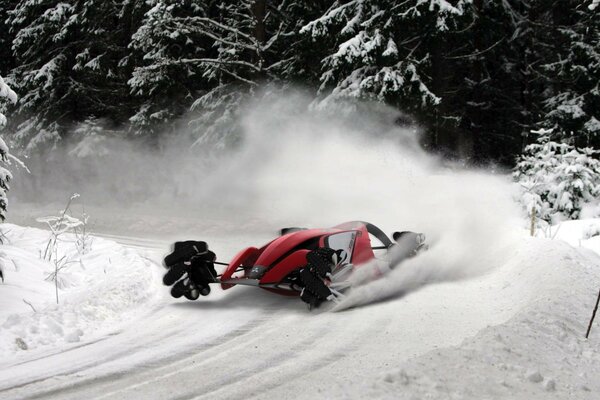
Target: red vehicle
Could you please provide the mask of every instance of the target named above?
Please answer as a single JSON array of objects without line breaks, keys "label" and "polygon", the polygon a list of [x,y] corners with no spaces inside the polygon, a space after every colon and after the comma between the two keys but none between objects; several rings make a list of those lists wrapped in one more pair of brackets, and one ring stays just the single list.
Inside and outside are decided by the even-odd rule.
[{"label": "red vehicle", "polygon": [[[327,300],[336,300],[349,285],[347,279],[354,270],[375,259],[375,251],[386,252],[376,258],[385,260],[391,269],[407,258],[416,255],[424,246],[424,235],[412,232],[395,232],[391,241],[380,228],[367,222],[352,221],[326,229],[284,228],[279,237],[259,248],[249,247],[242,250],[228,263],[218,262],[214,253],[209,250],[205,241],[187,241],[174,243],[172,252],[164,258],[164,265],[168,270],[163,279],[164,285],[173,286],[170,293],[176,298],[183,296],[193,301],[210,293],[210,284],[220,284],[224,291],[236,285],[255,286],[281,295],[298,296],[312,308]],[[218,274],[214,265],[220,265],[225,267],[222,273]],[[376,246],[372,245],[371,238],[381,243]]]}]

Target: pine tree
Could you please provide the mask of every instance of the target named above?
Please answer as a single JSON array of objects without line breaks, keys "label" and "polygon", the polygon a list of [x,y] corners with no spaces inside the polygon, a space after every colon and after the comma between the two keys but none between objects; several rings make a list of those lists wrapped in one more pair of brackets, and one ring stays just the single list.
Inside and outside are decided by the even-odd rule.
[{"label": "pine tree", "polygon": [[[424,42],[436,36],[438,32],[445,32],[453,26],[452,17],[464,14],[465,2],[461,2],[455,7],[444,1],[431,7],[424,2],[412,1],[396,4],[392,1],[372,0],[356,0],[342,3],[337,0],[324,15],[306,25],[301,32],[310,35],[314,43],[320,42],[334,51],[322,60],[323,72],[321,76],[321,93],[325,95],[325,103],[337,98],[372,98],[383,101],[394,101],[405,105],[409,110],[422,109],[439,104],[441,99],[429,90],[427,77],[421,72],[428,66],[427,47]],[[436,26],[428,35],[421,35],[418,25]]]},{"label": "pine tree", "polygon": [[202,35],[200,24],[196,19],[206,17],[210,5],[205,2],[169,0],[154,0],[146,3],[151,6],[145,13],[140,25],[133,35],[129,46],[137,58],[132,77],[127,81],[133,95],[141,100],[135,115],[130,118],[135,130],[140,133],[155,130],[163,130],[165,124],[182,115],[188,110],[199,91],[208,86],[199,64],[187,60],[206,54],[212,42]]},{"label": "pine tree", "polygon": [[552,57],[541,66],[540,73],[546,75],[551,96],[544,100],[544,110],[543,125],[551,129],[564,140],[569,140],[578,146],[592,146],[600,149],[600,11],[593,6],[591,10],[579,7],[580,2],[573,0],[559,4],[554,13],[554,31],[552,35]]},{"label": "pine tree", "polygon": [[458,131],[464,133],[472,140],[474,161],[487,162],[492,159],[512,166],[515,154],[519,154],[523,148],[524,139],[539,122],[542,114],[540,99],[547,85],[542,76],[533,69],[547,56],[545,27],[550,25],[548,21],[548,1],[525,2],[521,0],[507,0],[499,2],[474,0],[468,28],[459,37],[457,45],[450,46],[444,57],[447,62],[440,75],[451,78],[441,96],[446,100],[441,105],[447,109],[456,110]]},{"label": "pine tree", "polygon": [[[6,217],[7,206],[8,204],[7,193],[9,189],[9,182],[12,178],[11,173],[4,167],[10,164],[10,158],[9,149],[4,141],[0,136],[0,220],[4,221]],[[4,81],[0,75],[0,105],[2,105],[4,99],[6,99],[13,104],[17,102],[17,95]],[[4,114],[0,112],[0,129],[2,129],[6,123],[6,118]],[[0,107],[1,112],[4,107]]]},{"label": "pine tree", "polygon": [[14,8],[17,3],[17,0],[0,0],[0,54],[2,55],[0,58],[0,74],[6,76],[10,70],[14,67],[14,58],[11,51],[12,39],[9,31],[9,27],[6,20],[8,19],[8,11]]},{"label": "pine tree", "polygon": [[256,101],[258,96],[266,93],[256,90],[272,82],[277,82],[280,75],[294,75],[294,62],[298,56],[291,45],[297,37],[295,33],[303,20],[300,16],[307,6],[298,6],[292,1],[244,0],[240,1],[220,1],[207,18],[199,19],[203,34],[214,41],[210,51],[205,58],[198,60],[199,64],[203,71],[203,75],[213,86],[205,91],[193,102],[192,109],[200,115],[192,121],[199,145],[209,144],[221,147],[237,141],[241,108],[251,98]]},{"label": "pine tree", "polygon": [[17,126],[14,140],[28,152],[43,145],[52,144],[69,135],[71,124],[92,117],[104,118],[115,123],[122,122],[128,115],[128,93],[126,82],[129,72],[127,65],[126,50],[130,34],[130,2],[108,2],[101,0],[80,0],[60,3],[47,0],[23,0],[10,12],[8,22],[14,38],[13,45],[14,55],[19,66],[12,71],[10,77],[17,84],[16,89],[27,94],[20,99],[14,120]]},{"label": "pine tree", "polygon": [[[416,117],[418,121],[431,127],[446,125],[456,128],[460,119],[457,107],[451,107],[452,95],[457,89],[457,78],[453,68],[456,63],[445,56],[458,48],[464,53],[471,49],[462,50],[461,35],[473,18],[473,9],[469,0],[449,2],[444,0],[420,1],[416,0],[400,2],[385,0],[355,0],[346,2],[336,1],[325,13],[302,28],[301,32],[310,37],[314,45],[323,49],[320,93],[322,97],[320,104],[326,106],[347,99],[368,99],[388,103]],[[428,141],[437,145],[438,140],[434,137]],[[436,131],[430,130],[430,136],[437,136]]]},{"label": "pine tree", "polygon": [[529,213],[532,207],[536,210],[537,217],[550,223],[555,223],[561,220],[579,218],[581,211],[585,204],[593,203],[600,198],[600,162],[595,158],[600,151],[589,148],[579,148],[567,143],[552,140],[553,131],[543,129],[531,132],[538,135],[536,142],[527,146],[524,152],[520,157],[514,171],[513,176],[523,189],[522,203]]},{"label": "pine tree", "polygon": [[132,120],[139,130],[145,130],[159,123],[166,123],[182,115],[191,108],[193,112],[191,127],[199,145],[224,146],[236,141],[241,108],[245,101],[264,92],[256,90],[274,82],[285,82],[304,78],[307,63],[299,50],[302,39],[297,32],[311,10],[320,9],[315,5],[306,5],[292,0],[276,1],[258,0],[197,2],[191,1],[154,0],[145,15],[142,24],[134,35],[131,46],[138,54],[139,62],[129,82],[133,95],[145,100]]}]

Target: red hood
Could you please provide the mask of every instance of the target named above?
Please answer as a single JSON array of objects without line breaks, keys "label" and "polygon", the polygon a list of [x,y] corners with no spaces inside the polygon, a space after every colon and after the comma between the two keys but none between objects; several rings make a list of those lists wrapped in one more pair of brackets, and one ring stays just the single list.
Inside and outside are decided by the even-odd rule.
[{"label": "red hood", "polygon": [[[278,261],[282,259],[296,247],[309,240],[321,237],[324,234],[338,231],[338,229],[312,229],[293,232],[279,237],[259,249],[252,247],[244,249],[234,256],[228,267],[222,274],[221,278],[224,282],[233,276],[240,265],[253,265],[267,267],[268,270]],[[233,286],[231,283],[221,283],[222,289],[227,289]]]},{"label": "red hood", "polygon": [[271,267],[279,260],[301,244],[309,240],[320,237],[325,234],[340,231],[337,229],[308,229],[294,232],[284,235],[267,244],[262,252],[254,264],[267,267]]}]

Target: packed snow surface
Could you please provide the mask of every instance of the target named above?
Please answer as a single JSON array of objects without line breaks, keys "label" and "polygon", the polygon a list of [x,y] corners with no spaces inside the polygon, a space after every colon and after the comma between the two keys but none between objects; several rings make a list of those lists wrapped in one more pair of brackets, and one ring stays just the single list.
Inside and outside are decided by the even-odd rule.
[{"label": "packed snow surface", "polygon": [[58,349],[68,348],[70,343],[88,341],[100,337],[147,308],[147,304],[157,300],[157,292],[155,282],[157,278],[153,272],[154,265],[134,251],[112,242],[98,237],[90,238],[86,252],[77,249],[75,237],[71,234],[62,235],[59,242],[58,257],[64,261],[58,273],[58,282],[54,281],[55,264],[42,258],[51,235],[48,231],[9,224],[1,224],[1,229],[4,243],[1,247],[0,256],[5,283],[1,286],[2,306],[0,310],[0,351],[7,356],[19,358],[25,355],[23,350],[32,353],[49,348]]},{"label": "packed snow surface", "polygon": [[[92,251],[80,257],[86,271],[75,263],[65,270],[66,285],[59,291],[60,304],[56,305],[52,283],[43,280],[53,265],[38,261],[47,233],[5,224],[8,238],[3,263],[5,282],[0,288],[2,298],[0,399],[131,399],[362,398],[453,399],[600,399],[600,320],[596,322],[589,339],[583,339],[600,284],[600,265],[597,220],[578,221],[538,231],[538,237],[530,238],[512,197],[513,187],[505,175],[473,171],[442,163],[421,151],[413,133],[375,122],[360,112],[353,121],[294,114],[294,103],[279,102],[248,113],[243,144],[216,158],[216,164],[177,148],[163,154],[145,153],[130,144],[119,143],[102,158],[59,168],[32,168],[35,180],[15,179],[10,217],[12,222],[27,225],[51,211],[48,200],[43,207],[33,201],[43,192],[45,199],[63,199],[65,191],[82,193],[96,237]],[[207,240],[220,261],[228,261],[241,247],[263,245],[283,226],[325,227],[356,219],[371,221],[388,233],[401,229],[425,232],[431,249],[397,268],[381,280],[361,282],[336,309],[323,308],[310,313],[298,299],[280,297],[255,288],[214,289],[210,296],[194,302],[172,299],[160,281],[162,259],[175,239]],[[23,297],[35,307],[36,313],[22,301]],[[79,257],[65,246],[66,254]]]},{"label": "packed snow surface", "polygon": [[[583,339],[600,281],[600,256],[585,247],[598,236],[589,236],[589,226],[598,223],[593,220],[568,223],[561,231],[580,248],[557,239],[521,237],[501,250],[493,269],[469,279],[455,279],[435,284],[423,280],[388,300],[339,312],[308,312],[298,300],[278,297],[252,288],[235,288],[227,293],[215,289],[210,297],[194,302],[171,299],[163,289],[159,300],[152,295],[160,287],[156,272],[163,268],[156,265],[167,242],[113,236],[127,247],[96,237],[92,250],[83,259],[89,279],[73,270],[72,288],[61,289],[60,305],[53,304],[53,286],[42,278],[50,266],[40,261],[36,250],[43,246],[46,232],[7,224],[3,228],[11,244],[4,246],[4,259],[17,260],[14,270],[4,264],[3,308],[2,349],[0,399],[51,398],[63,399],[94,398],[303,398],[541,398],[597,398],[600,388],[594,372],[600,369],[600,329],[596,326],[588,340]],[[212,249],[231,255],[239,242],[251,240],[241,236],[217,239]],[[20,350],[14,338],[21,337],[30,349]],[[23,296],[37,308],[36,314],[20,300]],[[358,293],[378,281],[358,289]]]}]

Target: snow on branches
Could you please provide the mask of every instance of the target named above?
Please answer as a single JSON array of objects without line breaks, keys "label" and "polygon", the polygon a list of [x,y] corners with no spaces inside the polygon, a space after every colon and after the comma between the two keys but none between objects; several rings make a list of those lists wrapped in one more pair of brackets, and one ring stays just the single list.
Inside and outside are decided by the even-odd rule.
[{"label": "snow on branches", "polygon": [[579,146],[589,146],[597,148],[600,144],[600,111],[598,105],[600,101],[600,90],[598,84],[600,77],[600,22],[595,12],[576,10],[574,22],[557,30],[556,42],[564,44],[555,49],[556,54],[551,62],[547,62],[541,66],[542,72],[550,78],[552,83],[550,94],[543,102],[545,111],[544,126],[555,127],[555,133],[562,131],[566,134],[577,132],[578,139],[575,143]]},{"label": "snow on branches", "polygon": [[388,101],[395,98],[408,99],[415,109],[438,105],[442,99],[430,89],[430,78],[426,70],[431,60],[429,53],[421,51],[423,43],[442,35],[457,25],[455,20],[464,14],[471,1],[463,0],[451,3],[445,0],[415,0],[398,3],[393,1],[355,0],[343,4],[338,1],[322,16],[305,25],[300,31],[315,43],[334,40],[333,47],[338,49],[323,59],[320,92],[325,95],[322,105],[340,98],[373,98],[379,101]]},{"label": "snow on branches", "polygon": [[12,69],[9,75],[15,87],[22,95],[15,113],[14,124],[16,128],[11,139],[27,153],[46,150],[70,133],[72,125],[91,117],[108,119],[116,125],[128,116],[131,99],[126,83],[131,73],[131,55],[127,47],[131,36],[131,25],[141,11],[139,7],[145,7],[144,2],[91,0],[72,2],[60,2],[28,0],[15,3],[14,8],[8,11],[5,23],[13,36],[11,49],[16,66]]},{"label": "snow on branches", "polygon": [[[11,156],[8,147],[2,138],[0,136],[0,220],[4,220],[6,216],[6,210],[8,202],[7,195],[9,188],[8,184],[12,177],[11,173],[1,165],[9,165]],[[17,102],[17,95],[5,82],[0,75],[0,99],[5,98],[14,104]],[[6,124],[6,117],[0,111],[0,129]]]},{"label": "snow on branches", "polygon": [[552,129],[540,129],[531,133],[539,135],[536,142],[527,146],[523,154],[519,159],[513,174],[514,179],[521,185],[523,192],[521,200],[525,208],[529,211],[534,209],[537,217],[550,223],[566,219],[577,219],[585,205],[600,201],[600,161],[593,157],[600,152],[591,148],[583,148],[579,149],[567,143],[557,142],[551,140]]},{"label": "snow on branches", "polygon": [[[17,101],[17,96],[15,92],[7,85],[0,75],[0,98],[7,98],[11,103],[15,104]],[[4,126],[7,122],[6,118],[4,114],[0,113],[0,128]],[[0,151],[4,149],[0,148]]]}]

